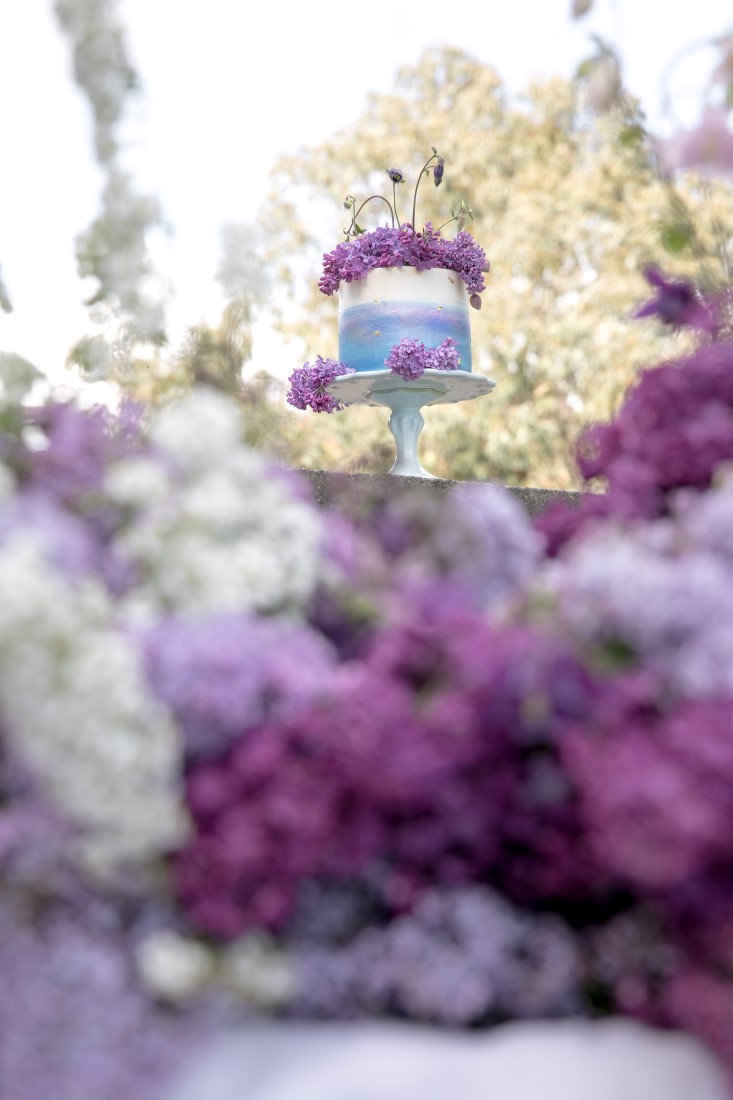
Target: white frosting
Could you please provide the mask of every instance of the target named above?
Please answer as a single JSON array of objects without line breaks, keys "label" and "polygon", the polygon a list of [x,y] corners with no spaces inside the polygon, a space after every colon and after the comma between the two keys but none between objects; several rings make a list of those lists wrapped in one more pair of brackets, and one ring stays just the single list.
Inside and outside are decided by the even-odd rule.
[{"label": "white frosting", "polygon": [[405,300],[430,303],[440,301],[453,305],[467,306],[467,291],[461,276],[454,272],[444,269],[433,269],[422,271],[409,267],[381,268],[370,271],[365,278],[350,283],[340,282],[339,298],[342,309],[377,301],[394,301]]}]

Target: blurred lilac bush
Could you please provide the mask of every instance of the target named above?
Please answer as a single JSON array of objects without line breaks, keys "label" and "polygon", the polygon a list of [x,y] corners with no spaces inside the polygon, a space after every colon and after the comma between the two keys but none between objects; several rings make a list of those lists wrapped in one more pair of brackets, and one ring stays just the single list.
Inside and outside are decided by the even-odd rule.
[{"label": "blurred lilac bush", "polygon": [[125,407],[116,415],[52,402],[40,409],[5,404],[0,458],[0,1083],[11,1100],[137,1097],[155,1100],[161,1080],[187,1058],[192,1036],[260,1013],[339,1018],[392,1015],[454,1026],[487,1026],[505,1019],[620,1014],[693,1031],[733,1067],[733,630],[733,344],[715,327],[691,356],[647,371],[612,424],[594,429],[580,445],[584,472],[607,478],[608,492],[531,524],[510,497],[494,487],[358,502],[339,513],[319,512],[303,490],[243,445],[238,410],[206,389],[155,414]]}]

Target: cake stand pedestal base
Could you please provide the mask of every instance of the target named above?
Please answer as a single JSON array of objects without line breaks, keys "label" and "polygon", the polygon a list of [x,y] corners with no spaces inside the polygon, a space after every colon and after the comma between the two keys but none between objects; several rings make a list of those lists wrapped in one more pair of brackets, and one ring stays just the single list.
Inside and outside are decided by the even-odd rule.
[{"label": "cake stand pedestal base", "polygon": [[453,403],[478,397],[491,392],[495,386],[495,381],[484,376],[459,370],[447,371],[428,369],[418,379],[406,380],[390,371],[383,369],[340,376],[326,387],[328,393],[345,405],[385,406],[391,409],[389,427],[396,444],[396,458],[390,474],[401,476],[436,478],[419,464],[417,455],[419,436],[425,423],[420,408],[434,404]]}]

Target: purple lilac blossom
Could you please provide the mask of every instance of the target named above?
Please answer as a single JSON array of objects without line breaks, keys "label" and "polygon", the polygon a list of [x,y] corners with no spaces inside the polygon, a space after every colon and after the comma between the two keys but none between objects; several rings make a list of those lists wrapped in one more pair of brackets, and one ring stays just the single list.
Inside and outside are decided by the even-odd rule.
[{"label": "purple lilac blossom", "polygon": [[292,915],[300,885],[313,876],[354,877],[379,858],[382,867],[376,887],[389,911],[405,911],[429,884],[465,882],[490,865],[496,855],[498,826],[514,782],[503,759],[512,749],[484,735],[461,696],[461,683],[477,676],[477,662],[490,656],[479,647],[488,634],[481,616],[475,613],[454,616],[450,638],[456,660],[445,661],[446,632],[437,622],[433,635],[403,629],[371,652],[367,660],[341,667],[331,678],[331,697],[289,723],[250,730],[224,757],[192,765],[187,772],[186,799],[194,821],[196,835],[175,858],[177,892],[192,921],[207,932],[227,938],[256,926],[278,927]]},{"label": "purple lilac blossom", "polygon": [[308,362],[301,368],[296,368],[289,377],[290,388],[287,394],[287,401],[296,408],[303,410],[310,408],[315,412],[324,412],[331,413],[342,409],[344,405],[326,392],[327,385],[342,375],[354,373],[353,369],[346,367],[342,362],[318,356],[312,368]]},{"label": "purple lilac blossom", "polygon": [[456,890],[431,890],[424,894],[414,911],[381,928],[371,928],[340,948],[326,948],[306,941],[294,945],[293,953],[298,979],[297,1012],[346,1018],[390,1010],[411,1018],[458,1026],[504,1017],[537,1017],[566,1014],[577,1003],[580,974],[579,958],[572,933],[558,919],[522,915],[494,892],[483,887],[468,887]]},{"label": "purple lilac blossom", "polygon": [[70,577],[79,577],[97,572],[100,568],[102,556],[102,545],[89,524],[59,503],[54,497],[36,490],[31,490],[16,495],[5,508],[0,509],[0,544],[9,536],[21,532],[31,534],[39,538],[50,560]]},{"label": "purple lilac blossom", "polygon": [[705,345],[684,359],[644,371],[637,385],[631,390],[613,423],[595,426],[581,436],[578,448],[579,471],[587,479],[603,475],[609,485],[605,495],[586,495],[577,508],[555,506],[539,518],[536,525],[548,540],[548,553],[554,554],[587,523],[597,523],[609,517],[650,519],[664,514],[668,510],[670,494],[684,487],[701,492],[709,488],[718,466],[733,459],[733,341]]},{"label": "purple lilac blossom", "polygon": [[[99,406],[86,411],[65,403],[51,403],[30,412],[30,421],[42,429],[46,442],[44,448],[28,452],[26,482],[31,487],[43,490],[61,502],[75,508],[83,504],[88,495],[101,492],[107,467],[140,449],[142,438],[142,411],[139,405],[131,401],[125,401],[116,415]],[[101,518],[97,509],[93,518]]]},{"label": "purple lilac blossom", "polygon": [[336,293],[341,282],[353,282],[365,277],[370,271],[378,268],[411,266],[419,270],[441,268],[457,272],[463,279],[470,294],[478,294],[485,289],[484,270],[488,266],[485,253],[468,232],[461,232],[452,240],[444,239],[429,222],[420,234],[406,223],[397,228],[380,227],[351,241],[340,243],[334,250],[323,257],[323,274],[318,286],[325,295]]},{"label": "purple lilac blossom", "polygon": [[724,468],[716,478],[715,484],[704,495],[682,490],[675,498],[672,506],[676,523],[683,541],[690,546],[712,554],[729,569],[733,566],[733,470]]},{"label": "purple lilac blossom", "polygon": [[287,716],[313,700],[325,689],[334,666],[333,654],[325,640],[307,627],[277,621],[232,614],[199,619],[164,619],[141,638],[148,681],[155,694],[170,707],[183,732],[189,758],[214,756],[225,750],[248,729]]},{"label": "purple lilac blossom", "polygon": [[425,345],[419,340],[407,337],[392,348],[389,355],[385,361],[385,366],[393,372],[407,381],[416,379],[423,374],[428,364],[428,354]]},{"label": "purple lilac blossom", "polygon": [[680,546],[676,528],[668,520],[622,528],[607,523],[603,528],[591,531],[569,548],[560,563],[546,572],[542,588],[554,596],[558,627],[579,638],[584,646],[591,642],[600,651],[621,647],[658,676],[674,696],[700,696],[733,692],[733,584],[728,563],[692,545]]},{"label": "purple lilac blossom", "polygon": [[189,1056],[196,1031],[167,1016],[135,988],[127,946],[121,933],[107,929],[89,930],[77,917],[66,914],[37,916],[5,902],[0,908],[0,1075],[3,1095],[13,1100],[113,1100],[159,1100],[165,1085]]},{"label": "purple lilac blossom", "polygon": [[[304,716],[289,725],[259,727],[238,740],[227,754],[214,760],[193,763],[187,771],[185,796],[194,824],[194,836],[174,857],[174,889],[185,912],[195,926],[218,938],[230,939],[253,927],[277,928],[293,914],[300,885],[309,878],[335,873],[349,876],[379,852],[384,843],[377,818],[351,797],[342,767],[322,734],[323,723],[319,712],[309,720]],[[396,713],[393,696],[384,684],[381,697],[375,698],[375,684],[370,684],[373,715],[349,713],[341,705],[342,723],[357,722],[351,732],[357,736],[359,721],[366,732]]]},{"label": "purple lilac blossom", "polygon": [[694,284],[685,279],[675,279],[667,276],[654,265],[649,265],[644,272],[645,278],[656,290],[655,296],[637,309],[633,315],[634,318],[657,317],[661,321],[676,328],[687,327],[714,334],[719,327],[713,306],[702,298]]},{"label": "purple lilac blossom", "polygon": [[591,926],[584,932],[587,980],[596,991],[596,996],[614,1012],[637,1016],[656,1026],[663,1022],[663,1015],[655,1000],[655,991],[679,970],[682,955],[668,934],[661,916],[655,905],[635,905],[611,916],[609,920]]},{"label": "purple lilac blossom", "polygon": [[427,364],[428,368],[447,371],[459,369],[460,364],[460,358],[458,354],[458,350],[454,339],[450,337],[446,337],[438,346],[428,351],[428,360]]},{"label": "purple lilac blossom", "polygon": [[393,347],[384,363],[386,367],[409,382],[421,376],[427,368],[447,371],[459,369],[460,361],[456,344],[452,337],[447,337],[440,345],[429,349],[419,340],[407,337]]},{"label": "purple lilac blossom", "polygon": [[733,844],[727,823],[733,813],[733,706],[730,699],[685,701],[668,714],[620,713],[596,730],[591,726],[567,733],[559,748],[567,773],[581,792],[584,819],[589,827],[597,860],[639,890],[650,892],[675,889],[690,877],[733,857]]},{"label": "purple lilac blossom", "polygon": [[[374,636],[365,659],[379,675],[412,684],[422,725],[438,747],[448,734],[444,782],[424,789],[431,802],[418,819],[419,829],[406,821],[393,838],[413,893],[419,893],[425,883],[470,881],[486,873],[511,896],[528,905],[546,899],[582,898],[603,893],[609,883],[609,872],[596,860],[587,836],[576,792],[564,774],[557,750],[567,729],[587,717],[597,703],[599,687],[580,662],[552,637],[525,629],[493,629],[453,597],[451,603],[442,602],[434,590],[423,601],[413,597],[401,620]],[[423,734],[423,753],[432,743]]]},{"label": "purple lilac blossom", "polygon": [[598,681],[558,637],[525,627],[518,626],[492,629],[492,644],[483,648],[483,668],[471,698],[482,740],[494,746],[496,774],[491,787],[501,792],[501,775],[506,788],[497,828],[499,852],[491,871],[494,884],[520,903],[532,906],[550,901],[558,910],[575,899],[603,898],[610,884],[609,873],[593,852],[581,809],[577,790],[563,768],[560,750],[569,730],[583,722],[597,709],[604,695]]},{"label": "purple lilac blossom", "polygon": [[44,434],[44,447],[32,448],[23,445],[14,455],[19,477],[19,492],[0,522],[5,529],[25,526],[39,532],[48,548],[50,558],[70,575],[95,572],[114,594],[123,591],[134,579],[132,569],[109,544],[123,517],[120,508],[104,495],[104,482],[108,468],[114,463],[144,449],[141,407],[132,401],[124,401],[117,415],[98,407],[86,411],[58,401],[28,411],[28,419]]},{"label": "purple lilac blossom", "polygon": [[664,899],[664,911],[668,926],[687,957],[704,966],[729,972],[733,969],[733,860],[716,865],[704,873],[689,878]]},{"label": "purple lilac blossom", "polygon": [[[346,525],[348,515],[358,526],[350,526],[352,537],[348,559],[344,560],[353,587],[358,587],[362,602],[391,603],[401,588],[439,584],[449,580],[475,606],[496,611],[526,591],[542,556],[542,542],[522,508],[510,494],[497,486],[460,486],[446,494],[427,494],[407,489],[385,495],[378,487],[364,488],[358,494],[347,478],[333,486],[334,502]],[[446,589],[438,598],[445,602],[450,598]],[[353,604],[352,591],[343,594]]]},{"label": "purple lilac blossom", "polygon": [[381,912],[378,896],[366,878],[349,880],[319,879],[308,879],[300,886],[293,915],[287,926],[286,937],[288,942],[334,945],[350,942],[360,932],[380,920]]}]

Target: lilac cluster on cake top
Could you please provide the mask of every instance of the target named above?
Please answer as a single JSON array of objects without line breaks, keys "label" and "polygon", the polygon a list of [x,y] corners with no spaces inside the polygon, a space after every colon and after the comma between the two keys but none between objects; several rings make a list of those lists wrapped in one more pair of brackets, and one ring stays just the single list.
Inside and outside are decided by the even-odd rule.
[{"label": "lilac cluster on cake top", "polygon": [[[357,207],[354,196],[348,195],[343,206],[352,212],[351,224],[343,230],[347,239],[323,257],[323,274],[319,283],[320,290],[328,296],[336,292],[341,281],[348,283],[364,278],[370,271],[380,268],[409,266],[419,270],[439,268],[454,271],[461,276],[471,296],[470,303],[476,310],[481,308],[480,294],[485,288],[484,274],[489,271],[489,263],[483,249],[464,228],[466,221],[473,218],[473,211],[462,199],[456,211],[451,210],[451,217],[437,229],[428,221],[420,232],[416,228],[416,207],[418,190],[423,177],[432,175],[436,187],[442,183],[445,165],[444,159],[433,147],[432,154],[419,173],[413,196],[411,221],[400,221],[397,202],[397,188],[406,182],[402,171],[394,167],[387,172],[393,189],[392,201],[382,195],[371,195]],[[368,233],[359,225],[357,218],[368,204],[375,201],[384,203],[389,211],[391,225],[378,227]],[[441,231],[453,222],[457,223],[458,233],[454,239],[442,238]]]}]

